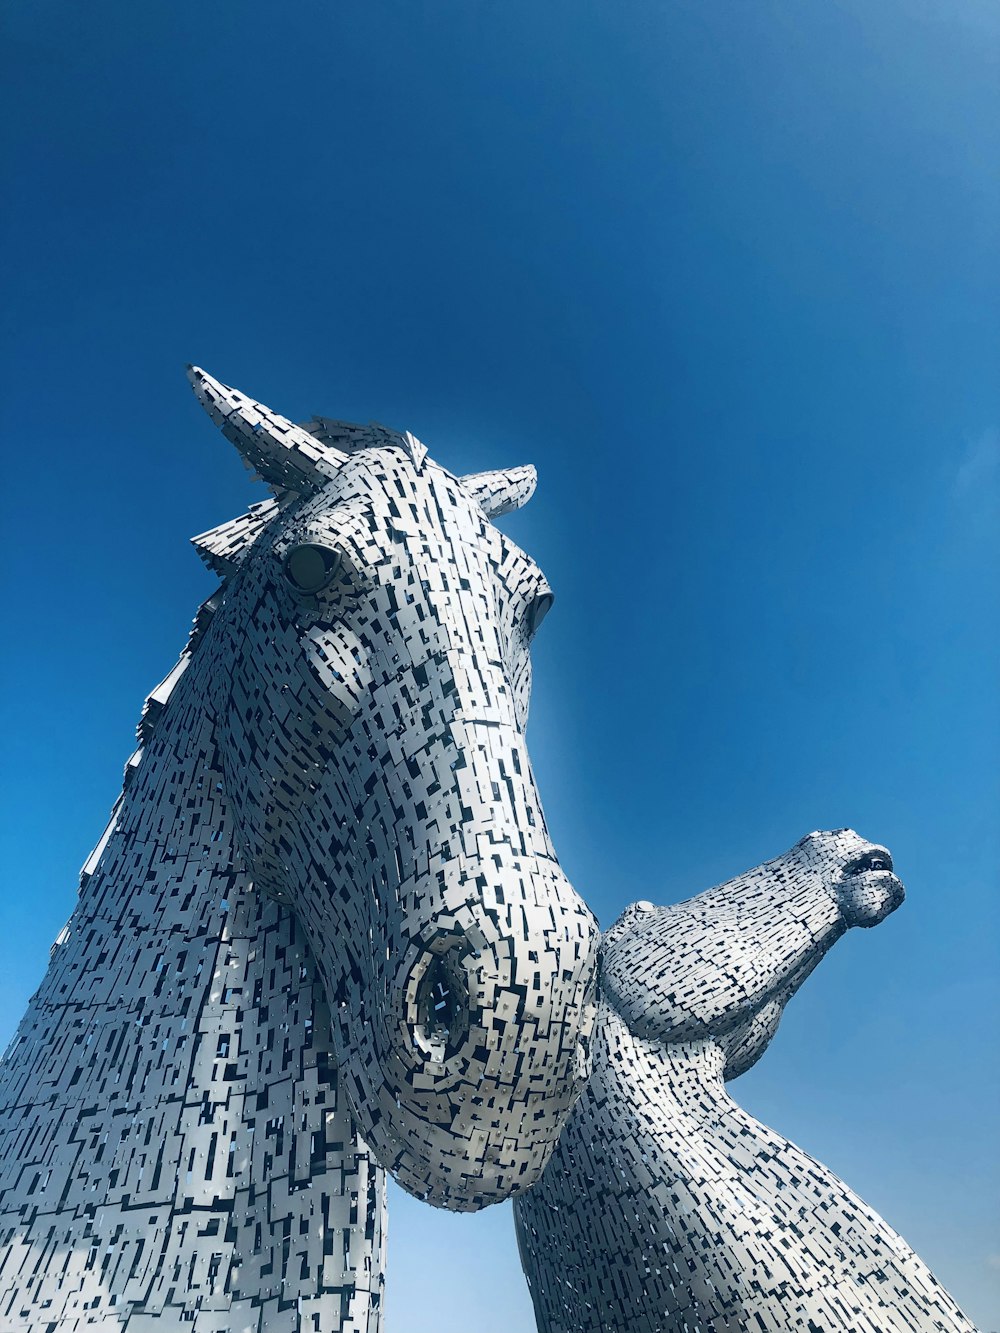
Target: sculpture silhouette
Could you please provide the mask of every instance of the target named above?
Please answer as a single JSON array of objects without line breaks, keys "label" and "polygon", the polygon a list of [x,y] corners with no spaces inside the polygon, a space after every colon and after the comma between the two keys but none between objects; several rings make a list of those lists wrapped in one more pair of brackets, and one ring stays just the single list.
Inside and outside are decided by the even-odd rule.
[{"label": "sculpture silhouette", "polygon": [[809,835],[784,855],[683,903],[659,909],[645,902],[630,906],[604,937],[593,1074],[538,1185],[514,1201],[518,1241],[541,1333],[933,1333],[970,1333],[973,1327],[907,1244],[834,1174],[737,1106],[723,1086],[756,1063],[774,1035],[784,1006],[832,945],[852,926],[876,926],[901,903],[904,894],[888,853],[849,830]]},{"label": "sculpture silhouette", "polygon": [[546,829],[523,738],[530,686],[529,642],[552,597],[536,565],[489,521],[531,496],[533,469],[452,477],[408,434],[321,420],[304,430],[193,369],[196,395],[275,496],[194,542],[224,585],[203,607],[181,661],[149,699],[112,823],[86,866],[78,905],[0,1070],[0,1328],[26,1333],[91,1331],[369,1330],[381,1327],[385,1166],[412,1192],[446,1207],[469,1210],[506,1197],[538,1177],[586,1074],[598,930],[562,874]]},{"label": "sculpture silhouette", "polygon": [[542,1333],[719,1333],[724,1330],[956,1333],[972,1328],[901,1239],[831,1173],[737,1108],[722,1086],[761,1056],[791,995],[848,926],[878,924],[903,898],[887,853],[847,831],[810,835],[783,857],[677,907],[632,906],[604,938],[594,1076],[587,1082],[596,1000],[597,923],[563,876],[546,829],[523,738],[530,690],[529,642],[553,599],[539,568],[490,522],[531,497],[533,468],[452,477],[411,434],[317,418],[302,428],[192,368],[196,396],[274,496],[194,541],[223,586],[201,608],[182,658],[148,699],[111,823],[84,868],[80,899],[0,1071],[0,1330],[22,1333],[264,1333],[381,1333],[386,1168],[413,1194],[448,1209],[475,1209],[514,1195],[520,1245]]}]

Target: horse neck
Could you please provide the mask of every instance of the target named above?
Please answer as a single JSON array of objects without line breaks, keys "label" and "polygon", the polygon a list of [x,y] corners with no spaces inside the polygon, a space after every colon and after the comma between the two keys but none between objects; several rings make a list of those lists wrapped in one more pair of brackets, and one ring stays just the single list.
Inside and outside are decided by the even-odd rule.
[{"label": "horse neck", "polygon": [[197,867],[196,878],[204,888],[218,878],[246,878],[236,851],[233,820],[223,792],[222,774],[214,738],[214,722],[204,703],[207,690],[206,673],[212,663],[206,658],[196,658],[180,680],[145,744],[129,764],[126,784],[100,854],[81,895],[81,906],[86,912],[107,913],[117,899],[124,905],[127,895],[136,906],[149,906],[154,913],[169,911],[174,921],[178,911],[187,917],[195,901],[186,894],[179,902],[164,898],[164,885],[181,878],[186,868]]},{"label": "horse neck", "polygon": [[[79,898],[72,916],[51,949],[50,964],[24,1023],[40,1010],[62,1020],[66,1006],[86,1006],[88,1016],[101,1011],[113,1013],[161,999],[168,988],[181,1007],[210,961],[210,943],[220,941],[225,933],[243,935],[251,903],[249,882],[237,856],[232,819],[222,793],[211,720],[199,702],[202,684],[196,662],[183,677],[146,746],[128,763],[125,788],[115,807],[110,825],[85,867]],[[21,1031],[3,1059],[8,1072],[28,1034]],[[88,1081],[89,1069],[83,1068],[76,1081]],[[31,1039],[34,1057],[40,1053]]]},{"label": "horse neck", "polygon": [[248,1296],[276,1329],[289,1292],[323,1315],[330,1327],[379,1328],[385,1179],[359,1140],[330,1056],[328,1010],[308,947],[290,914],[255,894],[237,854],[232,817],[225,801],[201,666],[197,656],[178,683],[141,755],[83,885],[77,908],[55,945],[47,973],[0,1068],[0,1239],[10,1239],[9,1260],[0,1274],[0,1327],[12,1311],[31,1332],[74,1326],[79,1308],[177,1322],[207,1301],[228,1304]]},{"label": "horse neck", "polygon": [[605,1000],[601,1003],[594,1059],[594,1080],[620,1108],[627,1119],[633,1117],[635,1105],[650,1104],[673,1121],[691,1119],[695,1122],[728,1110],[732,1104],[723,1081],[724,1057],[718,1044],[712,1037],[674,1042],[643,1038],[635,1035],[610,1003]]}]

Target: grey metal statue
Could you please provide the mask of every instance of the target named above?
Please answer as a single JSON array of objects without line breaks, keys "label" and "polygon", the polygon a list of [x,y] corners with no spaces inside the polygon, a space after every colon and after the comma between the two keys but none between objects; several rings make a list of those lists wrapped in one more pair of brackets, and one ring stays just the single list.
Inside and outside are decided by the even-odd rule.
[{"label": "grey metal statue", "polygon": [[593,1074],[538,1185],[515,1201],[518,1241],[541,1333],[932,1333],[970,1333],[973,1327],[907,1244],[832,1172],[738,1107],[724,1086],[756,1063],[775,1034],[784,1006],[836,941],[851,927],[876,926],[904,900],[888,851],[845,829],[808,835],[786,854],[683,903],[659,909],[644,901],[630,906],[604,937]]},{"label": "grey metal statue", "polygon": [[901,1240],[833,1175],[734,1106],[722,1086],[763,1052],[788,998],[847,926],[876,924],[903,896],[886,853],[847,832],[811,836],[785,856],[678,908],[631,907],[604,939],[593,1078],[589,1045],[597,1013],[598,926],[561,871],[545,823],[524,740],[530,690],[530,642],[553,598],[541,571],[491,520],[527,502],[535,485],[531,467],[454,477],[410,434],[316,418],[302,427],[192,368],[195,395],[273,496],[194,541],[221,585],[201,608],[181,659],[148,698],[112,821],[84,867],[78,907],[53,947],[49,969],[0,1067],[0,1333],[380,1333],[383,1326],[385,1171],[429,1204],[468,1211],[517,1195],[519,1240],[544,1333],[718,1333],[722,1330],[954,1333],[971,1327]]},{"label": "grey metal statue", "polygon": [[413,1193],[443,1207],[475,1210],[537,1180],[588,1070],[587,1039],[593,1023],[597,923],[563,876],[546,828],[523,736],[530,688],[529,643],[552,599],[540,569],[490,521],[530,498],[533,468],[453,477],[410,434],[321,420],[304,429],[193,369],[196,396],[274,496],[194,542],[223,585],[201,610],[182,658],[149,699],[112,823],[85,868],[79,902],[0,1070],[0,1329],[5,1333],[244,1333],[375,1333],[383,1324],[385,1168]]}]

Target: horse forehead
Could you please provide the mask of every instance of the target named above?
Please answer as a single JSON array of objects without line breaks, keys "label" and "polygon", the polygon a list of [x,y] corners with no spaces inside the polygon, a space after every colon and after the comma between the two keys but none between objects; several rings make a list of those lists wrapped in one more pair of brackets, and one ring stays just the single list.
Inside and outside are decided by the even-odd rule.
[{"label": "horse forehead", "polygon": [[791,849],[793,855],[797,852],[804,853],[808,861],[845,861],[871,850],[879,850],[879,845],[872,843],[850,828],[843,828],[809,835],[795,848]]},{"label": "horse forehead", "polygon": [[852,829],[847,828],[838,830],[833,834],[833,845],[837,851],[849,855],[874,848],[875,844],[862,837]]},{"label": "horse forehead", "polygon": [[[484,516],[477,503],[464,491],[459,478],[428,458],[418,470],[400,450],[364,450],[351,457],[335,478],[314,497],[300,516],[334,529],[359,523],[376,532],[381,522],[389,535],[435,563],[448,564],[452,545],[478,548],[495,574],[515,568],[520,579],[542,578],[541,570],[533,558]],[[417,544],[434,535],[440,544],[421,547]]]},{"label": "horse forehead", "polygon": [[311,497],[303,512],[313,519],[328,517],[333,520],[366,512],[369,518],[382,519],[386,526],[407,534],[448,526],[451,518],[458,515],[483,519],[479,508],[463,489],[460,480],[427,458],[418,469],[401,449],[367,449],[350,456],[332,480]]},{"label": "horse forehead", "polygon": [[332,488],[338,495],[367,494],[374,499],[383,498],[389,499],[427,497],[433,491],[446,491],[458,501],[475,508],[472,498],[464,491],[458,478],[428,456],[417,466],[403,448],[370,448],[361,450],[349,457],[338,473]]}]

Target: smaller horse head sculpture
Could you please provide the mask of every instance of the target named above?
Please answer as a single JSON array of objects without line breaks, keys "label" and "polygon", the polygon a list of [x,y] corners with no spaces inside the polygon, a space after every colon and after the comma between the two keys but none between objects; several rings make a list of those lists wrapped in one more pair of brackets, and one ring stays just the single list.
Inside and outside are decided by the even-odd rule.
[{"label": "smaller horse head sculpture", "polygon": [[202,651],[213,654],[208,695],[242,853],[258,890],[290,906],[306,930],[328,994],[338,1072],[362,1133],[377,1156],[406,1189],[438,1205],[467,1211],[503,1199],[538,1179],[588,1071],[587,1041],[594,1013],[597,924],[561,871],[546,828],[523,737],[530,689],[529,643],[553,597],[536,564],[490,522],[526,502],[535,486],[531,467],[457,478],[433,462],[411,434],[318,419],[301,428],[192,367],[189,373],[198,399],[247,462],[272,488],[275,497],[194,541],[201,555],[226,580]]}]

